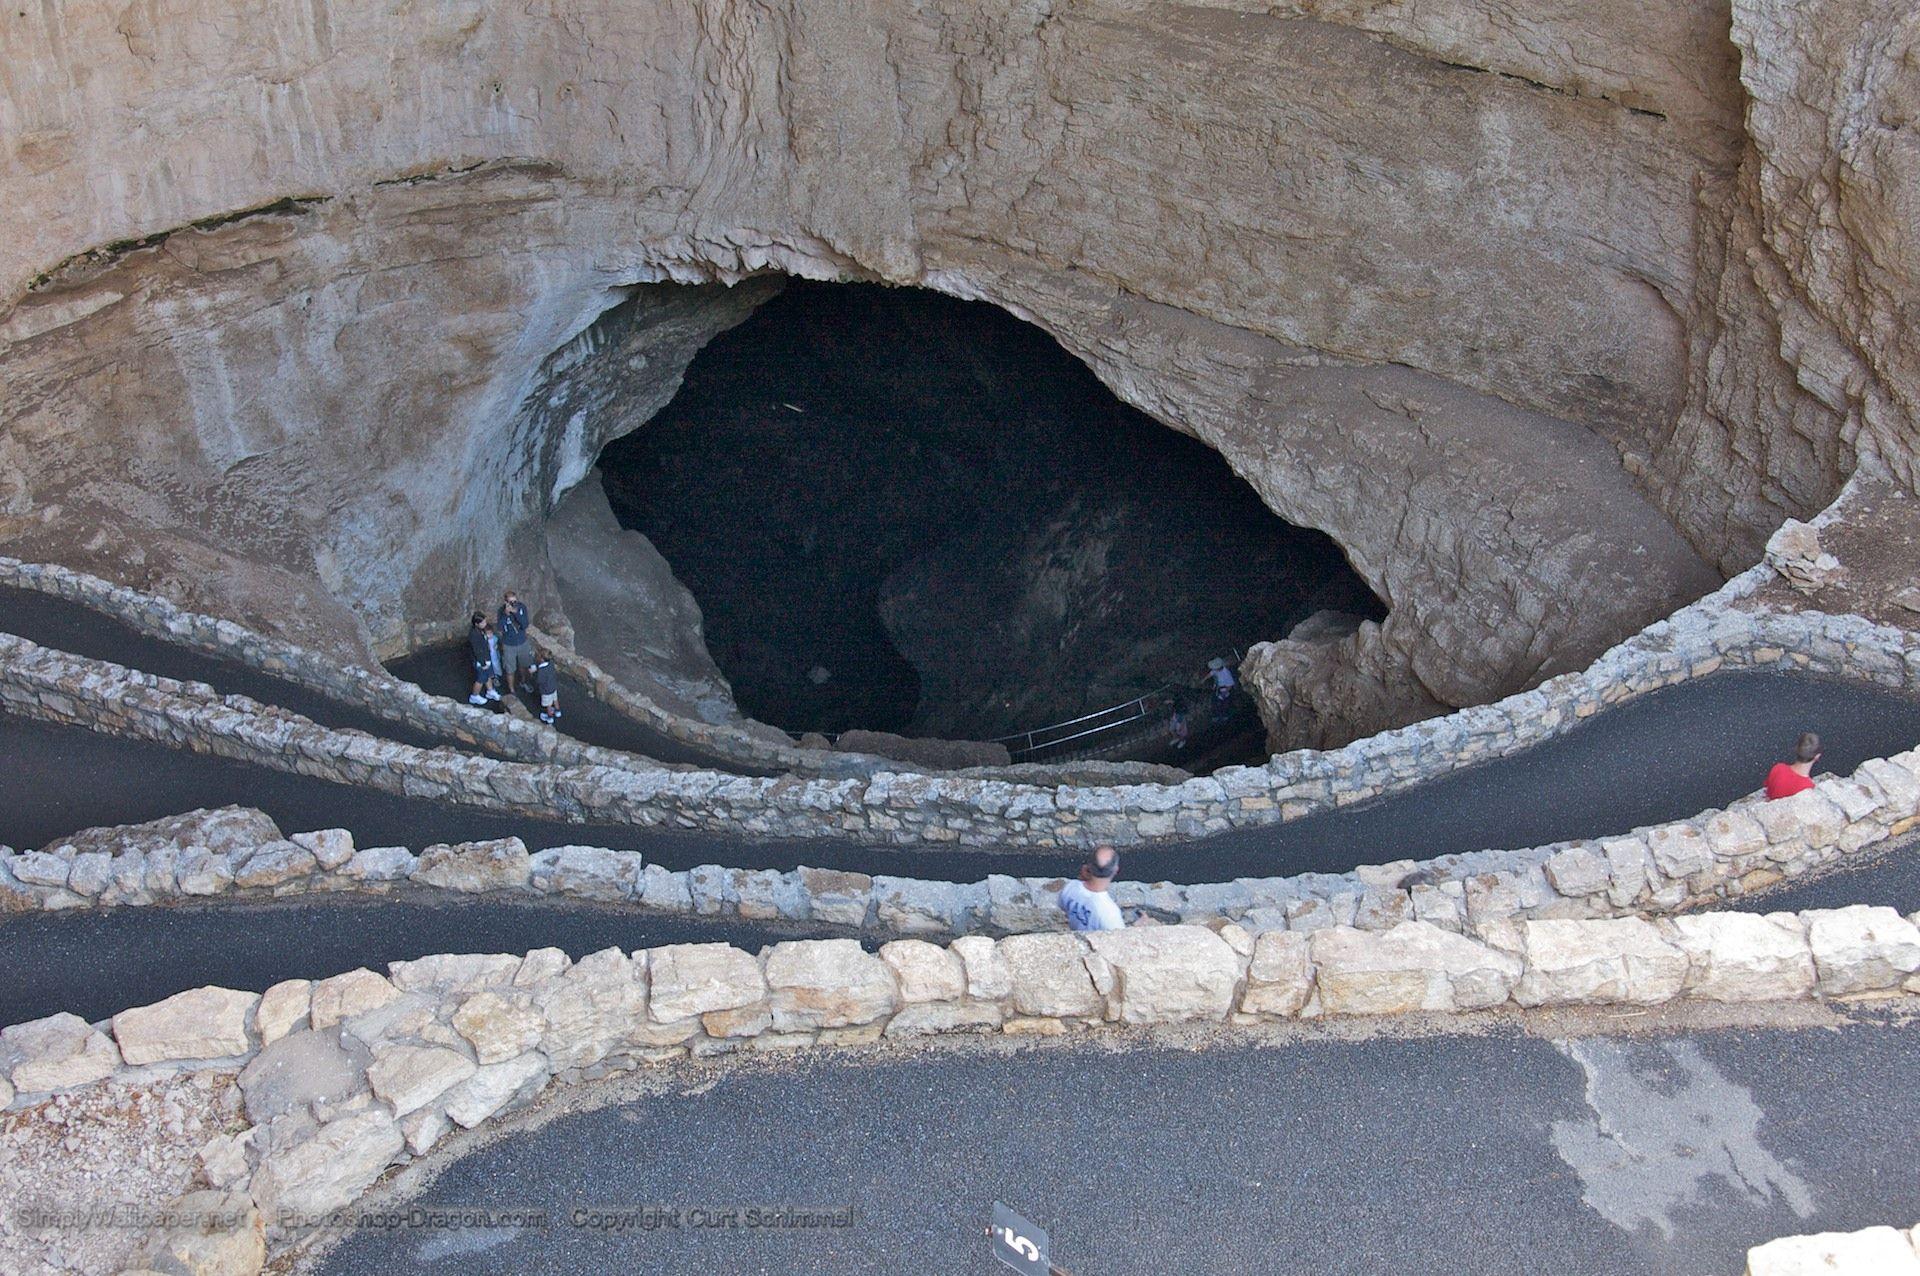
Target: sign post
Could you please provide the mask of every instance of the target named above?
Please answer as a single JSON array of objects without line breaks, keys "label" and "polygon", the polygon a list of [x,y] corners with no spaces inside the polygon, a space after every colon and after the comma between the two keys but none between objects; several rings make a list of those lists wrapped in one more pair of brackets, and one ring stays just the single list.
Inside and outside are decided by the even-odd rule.
[{"label": "sign post", "polygon": [[1059,1269],[1051,1265],[1048,1254],[1050,1239],[1046,1231],[1025,1219],[997,1199],[993,1205],[989,1234],[993,1256],[1003,1264],[1027,1276],[1066,1276]]}]

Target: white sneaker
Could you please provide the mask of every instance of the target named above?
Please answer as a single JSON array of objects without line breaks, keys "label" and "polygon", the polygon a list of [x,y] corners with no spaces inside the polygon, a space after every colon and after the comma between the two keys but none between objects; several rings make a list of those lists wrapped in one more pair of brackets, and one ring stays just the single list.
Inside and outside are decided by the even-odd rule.
[{"label": "white sneaker", "polygon": [[499,702],[501,699],[501,694],[497,689],[489,688],[485,695],[485,700],[489,702]]},{"label": "white sneaker", "polygon": [[483,706],[487,704],[487,700],[485,696],[477,694],[470,694],[468,698],[468,703],[475,706]]}]

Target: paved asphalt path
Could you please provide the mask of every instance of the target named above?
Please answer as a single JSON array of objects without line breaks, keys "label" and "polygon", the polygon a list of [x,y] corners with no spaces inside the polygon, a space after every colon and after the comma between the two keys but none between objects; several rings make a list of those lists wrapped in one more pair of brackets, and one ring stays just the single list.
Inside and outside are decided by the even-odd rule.
[{"label": "paved asphalt path", "polygon": [[[414,1204],[546,1210],[546,1229],[362,1230],[318,1265],[327,1276],[654,1273],[995,1273],[981,1230],[996,1197],[1052,1232],[1052,1260],[1076,1276],[1184,1273],[1446,1273],[1737,1276],[1747,1247],[1779,1234],[1848,1229],[1920,1217],[1915,1130],[1920,1127],[1920,1025],[1864,1022],[1833,1029],[1697,1030],[1553,1041],[1504,1030],[1488,1035],[1112,1050],[1087,1045],[990,1053],[927,1051],[870,1062],[817,1057],[716,1074],[693,1072],[663,1093],[621,1087],[615,1106],[562,1116],[456,1159]],[[851,1228],[803,1230],[696,1225],[691,1211],[750,1207],[853,1208]],[[681,1226],[615,1234],[572,1225],[573,1211],[677,1205]]]},{"label": "paved asphalt path", "polygon": [[[1844,774],[1865,758],[1904,750],[1920,739],[1920,702],[1849,684],[1777,674],[1727,673],[1667,689],[1597,716],[1566,735],[1514,757],[1488,762],[1377,800],[1268,828],[1127,852],[1122,871],[1131,880],[1191,882],[1314,871],[1339,872],[1360,864],[1604,835],[1722,805],[1751,789],[1803,726],[1818,729],[1828,741],[1827,767]],[[55,728],[0,716],[0,760],[10,781],[0,812],[0,843],[33,848],[80,827],[147,820],[197,807],[239,803],[262,807],[288,831],[343,825],[364,845],[399,844],[417,848],[435,842],[518,834],[535,848],[577,842],[638,850],[672,869],[703,863],[785,868],[800,863],[959,881],[975,881],[992,871],[1045,876],[1071,869],[1071,856],[945,847],[898,850],[835,840],[769,842],[497,815],[439,802],[404,798],[73,728]]]},{"label": "paved asphalt path", "polygon": [[[558,729],[586,743],[645,756],[664,763],[693,765],[746,774],[776,774],[772,770],[747,767],[701,750],[641,724],[594,697],[586,684],[566,674],[559,674],[559,692],[562,715]],[[390,674],[439,696],[464,704],[471,689],[470,663],[465,641],[450,645],[436,645],[385,665]],[[530,711],[538,712],[537,695],[523,694],[521,700]]]},{"label": "paved asphalt path", "polygon": [[352,729],[426,748],[449,744],[451,739],[411,729],[288,680],[151,636],[118,619],[84,605],[32,590],[0,586],[0,630],[44,646],[87,658],[108,661],[155,676],[206,683],[224,695],[240,695],[288,709],[331,727]]},{"label": "paved asphalt path", "polygon": [[631,949],[684,942],[727,942],[751,951],[775,942],[841,933],[826,927],[652,914],[575,900],[446,900],[436,893],[431,897],[352,897],[122,908],[0,917],[0,950],[10,971],[32,971],[32,977],[0,980],[0,1028],[67,1010],[91,1021],[206,984],[257,992],[288,978],[320,979],[365,965],[384,972],[386,963],[443,952],[522,953],[543,947],[560,947],[576,958],[612,946]]},{"label": "paved asphalt path", "polygon": [[1844,867],[1807,878],[1789,880],[1776,887],[1727,903],[1723,907],[1760,912],[1836,908],[1859,903],[1892,906],[1906,916],[1920,911],[1920,836],[1910,836],[1870,855],[1850,859]]},{"label": "paved asphalt path", "polygon": [[[206,683],[223,694],[236,694],[282,706],[328,726],[354,729],[424,748],[450,744],[469,748],[450,734],[432,734],[389,720],[296,683],[151,636],[118,619],[84,605],[31,590],[0,586],[0,630],[76,655],[108,661],[158,676]],[[635,753],[660,761],[739,771],[743,768],[633,721],[593,698],[584,685],[563,677],[563,729],[587,743]],[[389,667],[396,676],[422,684],[429,691],[464,702],[469,684],[464,683],[464,648],[436,648]]]}]

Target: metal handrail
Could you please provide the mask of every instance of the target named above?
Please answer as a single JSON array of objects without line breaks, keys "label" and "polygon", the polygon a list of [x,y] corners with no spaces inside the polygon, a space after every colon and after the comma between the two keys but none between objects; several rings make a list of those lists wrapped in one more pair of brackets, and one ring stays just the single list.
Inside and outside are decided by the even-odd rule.
[{"label": "metal handrail", "polygon": [[[987,742],[1007,745],[1009,754],[1015,757],[1057,747],[1132,724],[1148,717],[1147,706],[1150,701],[1171,696],[1176,691],[1194,689],[1168,682],[1155,690],[1121,703],[1067,720],[993,739]],[[1036,738],[1042,735],[1130,709],[1135,710],[1129,716],[1063,737],[1041,740]],[[1238,668],[1244,653],[1234,647],[1230,667]]]},{"label": "metal handrail", "polygon": [[[990,742],[1007,745],[1010,753],[1022,754],[1056,746],[1133,723],[1147,716],[1147,705],[1157,698],[1164,696],[1172,689],[1168,686],[1079,717],[999,738]],[[1051,734],[1088,722],[1122,713],[1127,715],[1072,734],[1056,737]]]}]

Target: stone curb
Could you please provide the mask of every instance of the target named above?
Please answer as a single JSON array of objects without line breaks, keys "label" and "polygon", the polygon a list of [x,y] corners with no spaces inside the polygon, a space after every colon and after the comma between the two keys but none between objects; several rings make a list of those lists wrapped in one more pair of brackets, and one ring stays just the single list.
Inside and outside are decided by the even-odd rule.
[{"label": "stone curb", "polygon": [[[854,835],[903,846],[928,842],[1082,848],[1104,841],[1126,844],[1203,837],[1211,833],[1270,825],[1418,784],[1457,768],[1524,750],[1564,732],[1606,707],[1724,668],[1785,666],[1907,690],[1920,689],[1920,636],[1854,616],[1745,610],[1735,605],[1777,574],[1763,563],[1614,648],[1589,667],[1501,701],[1399,728],[1332,751],[1303,750],[1277,756],[1264,766],[1231,768],[1181,784],[1043,785],[972,776],[882,772],[869,777],[797,781],[807,787],[772,790],[762,832],[795,837]],[[249,659],[256,642],[263,666],[283,671],[288,661],[325,664],[311,653],[251,636],[235,624],[179,613],[171,604],[65,569],[0,558],[0,578],[100,605],[116,614],[139,613],[148,629],[213,634],[222,653]],[[566,765],[635,769],[638,775],[687,774],[681,789],[722,792],[742,810],[755,806],[735,775],[634,768],[637,758],[567,742],[546,728],[476,713],[469,715],[579,759]],[[522,776],[484,783],[434,767],[425,782],[486,805],[533,783]],[[570,785],[572,800],[615,819],[629,794]],[[398,682],[399,694],[432,706],[435,713],[461,709]],[[311,761],[327,753],[327,732],[321,729],[304,750]],[[83,661],[78,667],[112,671],[115,666]],[[356,672],[353,690],[367,694]]]},{"label": "stone curb", "polygon": [[183,1246],[226,1243],[251,1261],[221,1270],[257,1271],[269,1248],[281,1249],[360,1196],[391,1167],[426,1153],[454,1127],[470,1128],[529,1103],[551,1083],[591,1080],[666,1060],[959,1033],[1053,1036],[1098,1026],[1207,1022],[1246,1026],[1276,1020],[1545,1007],[1905,998],[1920,991],[1920,917],[1863,905],[1793,914],[1704,914],[1657,922],[1635,919],[1500,922],[1465,935],[1413,920],[1376,933],[1345,927],[1254,935],[1237,925],[1142,927],[1107,933],[960,937],[947,946],[897,939],[870,955],[851,939],[787,941],[753,954],[719,943],[670,945],[628,953],[613,947],[572,962],[557,948],[516,955],[438,955],[314,981],[289,980],[258,994],[206,987],[91,1024],[66,1013],[0,1031],[5,1107],[31,1108],[51,1094],[109,1080],[140,1081],[196,1069],[238,1070],[251,1126],[200,1149],[203,1192],[172,1203],[179,1219],[219,1199],[227,1223],[152,1234],[139,1261],[158,1268]]},{"label": "stone curb", "polygon": [[1605,689],[1567,701],[1559,678],[1519,697],[1408,727],[1327,753],[1282,754],[1265,768],[1234,768],[1178,785],[1041,786],[967,777],[884,773],[867,778],[751,777],[688,769],[637,769],[627,754],[619,767],[523,763],[412,746],[321,726],[285,710],[58,652],[0,633],[0,698],[14,713],[188,747],[343,782],[455,800],[493,810],[559,815],[563,818],[791,838],[856,837],[904,846],[950,843],[1031,848],[1084,848],[1103,841],[1127,845],[1265,826],[1367,799],[1549,738],[1609,705],[1724,668],[1787,666],[1907,691],[1920,686],[1920,638],[1855,617],[1725,611],[1714,620],[1664,621],[1565,683],[1594,680]]},{"label": "stone curb", "polygon": [[[382,670],[341,665],[310,649],[265,636],[234,622],[184,610],[163,598],[55,564],[32,563],[0,555],[0,584],[37,591],[92,607],[154,637],[275,674],[393,722],[424,732],[462,737],[514,759],[586,765],[627,765],[631,755],[585,744],[545,726],[479,710],[431,694]],[[622,713],[681,742],[755,768],[821,769],[847,765],[851,755],[824,755],[757,739],[746,732],[672,715],[630,689],[619,687],[619,697],[608,697]],[[597,687],[613,681],[588,660],[555,645],[556,659]],[[875,766],[883,759],[861,759]]]},{"label": "stone curb", "polygon": [[[706,865],[676,872],[647,862],[642,853],[579,845],[530,853],[518,839],[434,846],[357,848],[344,828],[284,834],[263,812],[225,807],[129,826],[82,830],[34,851],[0,847],[0,911],[50,911],[212,897],[258,898],[341,891],[384,892],[401,882],[467,893],[501,892],[586,899],[666,913],[816,923],[902,935],[1013,934],[1062,928],[1056,897],[1065,879],[996,874],[965,884],[804,867],[786,871]],[[1121,881],[1113,889],[1118,903],[1184,922],[1236,921],[1250,931],[1310,931],[1341,925],[1375,931],[1417,919],[1454,932],[1501,921],[1670,913],[1711,900],[1744,895],[1862,852],[1920,826],[1920,750],[1862,764],[1852,778],[1822,780],[1812,792],[1773,803],[1747,799],[1729,808],[1613,836],[1510,851],[1490,851],[1359,867],[1344,874],[1308,874],[1185,885]]]}]

